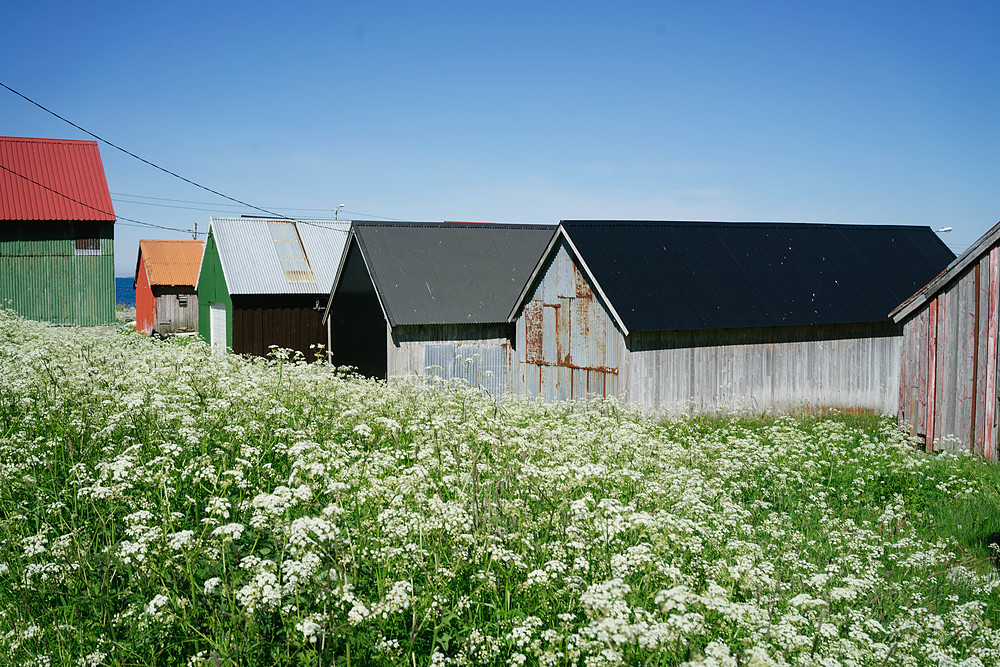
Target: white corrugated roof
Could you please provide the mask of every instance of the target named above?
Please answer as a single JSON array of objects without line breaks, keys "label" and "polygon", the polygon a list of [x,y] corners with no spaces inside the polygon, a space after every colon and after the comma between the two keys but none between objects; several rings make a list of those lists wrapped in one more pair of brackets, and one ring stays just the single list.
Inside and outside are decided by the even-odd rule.
[{"label": "white corrugated roof", "polygon": [[214,237],[230,294],[329,294],[350,228],[350,221],[294,220],[304,251],[316,282],[292,282],[287,279],[276,250],[274,240],[268,227],[269,222],[288,223],[293,221],[280,219],[252,218],[228,218],[212,217],[209,228]]}]

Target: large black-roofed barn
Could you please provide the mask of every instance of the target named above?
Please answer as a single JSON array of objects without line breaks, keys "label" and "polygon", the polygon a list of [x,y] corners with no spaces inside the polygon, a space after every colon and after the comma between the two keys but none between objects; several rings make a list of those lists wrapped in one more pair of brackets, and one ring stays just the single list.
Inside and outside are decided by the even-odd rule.
[{"label": "large black-roofed barn", "polygon": [[[393,223],[353,222],[323,319],[327,326],[332,363],[356,367],[361,373],[378,378],[423,376],[429,366],[442,378],[465,377],[497,392],[506,391],[510,370],[513,328],[508,321],[509,313],[554,232],[555,226],[478,223]],[[456,358],[466,359],[477,358],[468,365]]]},{"label": "large black-roofed barn", "polygon": [[516,326],[516,390],[554,400],[600,395],[636,402],[660,412],[736,410],[742,411],[835,409],[896,412],[901,330],[887,315],[905,297],[934,277],[954,256],[928,227],[775,223],[563,221],[508,319]]}]

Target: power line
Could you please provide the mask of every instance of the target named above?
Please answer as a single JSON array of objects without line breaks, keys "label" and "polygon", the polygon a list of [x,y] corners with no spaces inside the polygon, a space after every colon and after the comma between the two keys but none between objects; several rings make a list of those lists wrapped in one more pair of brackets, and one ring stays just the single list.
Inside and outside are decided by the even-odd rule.
[{"label": "power line", "polygon": [[188,230],[159,225],[116,215],[113,211],[109,212],[81,201],[73,197],[48,186],[36,180],[0,164],[0,168],[9,173],[75,203],[117,220],[124,220],[133,224],[128,226],[141,226],[168,230],[186,233],[192,233]]},{"label": "power line", "polygon": [[[143,199],[193,204],[214,205],[214,202],[207,202],[151,196],[127,193],[121,193],[111,192],[111,196],[129,197]],[[274,209],[289,210],[312,211],[332,211],[332,208],[306,208],[284,207],[269,207]]]},{"label": "power line", "polygon": [[[241,205],[264,213],[273,218],[317,226],[313,223],[277,213],[230,196],[196,182],[181,175],[156,164],[86,129],[53,111],[0,81],[0,86],[49,114],[63,121],[91,137],[144,163],[160,171],[205,191]],[[164,229],[175,229],[148,223],[143,223],[125,218],[120,218],[136,223]],[[380,216],[369,216],[389,220],[397,220]]]},{"label": "power line", "polygon": [[227,195],[182,176],[141,157],[134,153],[90,131],[71,121],[5,84],[0,81],[0,87],[4,88],[51,115],[63,121],[97,140],[102,142],[158,170],[212,194],[264,213],[275,218],[290,220],[294,219],[273,212]]},{"label": "power line", "polygon": [[123,204],[128,204],[150,206],[175,209],[214,212],[223,211],[227,208],[235,209],[236,207],[226,204],[221,205],[215,208],[209,208],[186,206],[149,202],[133,201],[125,199],[116,198],[112,201]]},{"label": "power line", "polygon": [[[212,206],[214,202],[208,202],[149,196],[127,193],[121,193],[111,192],[113,196],[155,200],[162,201],[195,204],[200,204]],[[401,219],[354,211],[350,211],[344,210],[343,212],[350,215],[393,221],[405,221]],[[332,211],[332,208],[273,207],[269,208],[292,211]],[[208,209],[193,208],[189,210],[202,210],[209,211],[218,210],[218,208]],[[156,205],[142,202],[126,202],[124,203],[130,203],[146,205]],[[174,208],[187,208],[178,206]],[[163,204],[168,207],[174,207]]]}]

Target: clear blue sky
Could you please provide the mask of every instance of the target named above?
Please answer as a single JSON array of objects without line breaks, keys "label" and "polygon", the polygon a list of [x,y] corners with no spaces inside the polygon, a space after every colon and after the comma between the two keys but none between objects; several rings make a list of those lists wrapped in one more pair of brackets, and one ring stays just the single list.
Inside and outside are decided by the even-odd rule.
[{"label": "clear blue sky", "polygon": [[[1000,218],[1000,2],[989,2],[429,2],[37,2],[0,4],[0,80],[83,127],[189,179],[269,210],[302,217],[328,217],[343,202],[342,219],[458,220],[555,222],[563,218],[831,222],[952,226],[945,242],[960,252]],[[117,214],[146,223],[204,231],[211,215],[253,213],[163,174],[102,144],[101,151]],[[0,88],[0,134],[68,138],[89,137]],[[132,275],[138,238],[185,238],[184,234],[119,224],[116,228],[116,275]]]}]

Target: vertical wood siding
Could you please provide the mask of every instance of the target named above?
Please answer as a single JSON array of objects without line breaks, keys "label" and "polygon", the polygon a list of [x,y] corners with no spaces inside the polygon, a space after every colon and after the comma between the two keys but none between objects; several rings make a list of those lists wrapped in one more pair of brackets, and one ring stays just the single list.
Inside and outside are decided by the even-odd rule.
[{"label": "vertical wood siding", "polygon": [[308,361],[316,360],[317,349],[310,346],[326,345],[326,330],[321,321],[323,311],[315,309],[315,303],[324,295],[233,295],[232,300],[232,348],[234,353],[266,356],[271,353],[271,345],[300,351]]},{"label": "vertical wood siding", "polygon": [[[180,332],[198,331],[199,316],[198,299],[197,294],[192,292],[192,288],[188,287],[173,288],[157,287],[153,291],[156,295],[156,304],[154,314],[156,323],[154,328],[159,334],[163,335]],[[186,300],[186,305],[181,306],[181,296]]]},{"label": "vertical wood siding", "polygon": [[898,398],[899,357],[902,340],[898,326],[867,324],[681,331],[637,332],[627,337],[628,354],[624,398],[662,414],[730,412],[819,412],[830,410],[892,413]]},{"label": "vertical wood siding", "polygon": [[896,414],[900,422],[908,426],[912,434],[924,439],[928,451],[951,450],[969,451],[992,460],[996,459],[997,339],[998,321],[997,295],[1000,288],[1000,250],[995,247],[971,264],[905,320],[900,368],[900,391]]}]

